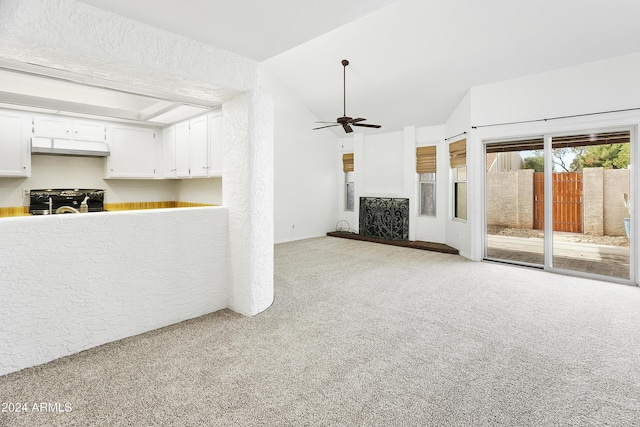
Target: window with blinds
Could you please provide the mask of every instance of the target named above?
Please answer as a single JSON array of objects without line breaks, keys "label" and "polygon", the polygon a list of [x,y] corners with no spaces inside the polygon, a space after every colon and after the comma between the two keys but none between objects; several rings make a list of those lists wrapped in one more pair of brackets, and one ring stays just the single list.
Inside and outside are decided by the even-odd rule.
[{"label": "window with blinds", "polygon": [[450,167],[453,168],[463,167],[466,166],[466,138],[458,141],[454,142],[449,145],[450,161]]},{"label": "window with blinds", "polygon": [[419,204],[420,208],[419,213],[422,216],[436,216],[436,146],[416,147],[416,171],[419,175]]},{"label": "window with blinds", "polygon": [[343,163],[343,171],[346,172],[353,172],[354,170],[354,157],[353,153],[344,153],[342,157]]}]

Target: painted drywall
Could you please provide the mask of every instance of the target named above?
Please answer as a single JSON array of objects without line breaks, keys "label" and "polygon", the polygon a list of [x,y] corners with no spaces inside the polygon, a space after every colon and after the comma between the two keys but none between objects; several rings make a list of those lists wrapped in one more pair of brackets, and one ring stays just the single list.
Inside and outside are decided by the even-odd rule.
[{"label": "painted drywall", "polygon": [[364,136],[365,140],[362,153],[364,170],[360,175],[363,185],[363,197],[404,197],[404,147],[403,132],[391,132]]},{"label": "painted drywall", "polygon": [[640,53],[637,53],[581,65],[471,88],[471,122],[473,126],[541,119],[632,108],[640,108],[640,86],[637,82],[640,71]]},{"label": "painted drywall", "polygon": [[5,218],[0,223],[0,232],[5,250],[0,258],[0,287],[3,291],[0,319],[0,375],[43,363],[99,345],[209,313],[227,307],[228,287],[228,244],[227,209],[220,207],[173,209],[67,215]]},{"label": "painted drywall", "polygon": [[222,178],[199,178],[180,180],[176,182],[177,191],[176,192],[177,196],[175,200],[183,202],[198,203],[222,205]]},{"label": "painted drywall", "polygon": [[276,243],[321,236],[332,230],[337,222],[335,188],[339,176],[335,172],[336,165],[341,167],[341,162],[336,160],[335,151],[336,134],[327,129],[313,131],[317,118],[288,90],[284,84],[273,77],[264,67],[259,67],[259,86],[273,97],[275,118],[274,153],[274,230]]}]

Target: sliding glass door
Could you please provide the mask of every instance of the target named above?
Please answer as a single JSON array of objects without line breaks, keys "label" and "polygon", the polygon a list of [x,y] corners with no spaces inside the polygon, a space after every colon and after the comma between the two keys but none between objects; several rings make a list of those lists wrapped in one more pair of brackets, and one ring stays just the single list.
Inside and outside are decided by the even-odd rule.
[{"label": "sliding glass door", "polygon": [[544,141],[542,137],[523,140],[507,141],[486,146],[486,254],[487,258],[535,266],[544,266],[544,219],[539,202],[543,202],[543,194],[535,195],[540,186],[544,184],[544,160],[542,156]]},{"label": "sliding glass door", "polygon": [[631,279],[630,246],[630,158],[630,130],[608,132],[580,133],[495,142],[486,145],[485,214],[485,259],[495,260],[587,275],[607,276],[625,280]]}]

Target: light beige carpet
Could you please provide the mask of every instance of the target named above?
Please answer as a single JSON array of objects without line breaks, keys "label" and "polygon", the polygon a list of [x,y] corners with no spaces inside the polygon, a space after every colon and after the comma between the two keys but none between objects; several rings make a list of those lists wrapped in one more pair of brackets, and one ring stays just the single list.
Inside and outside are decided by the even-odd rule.
[{"label": "light beige carpet", "polygon": [[[226,310],[76,354],[35,368],[0,377],[0,401],[5,402],[60,403],[61,413],[41,412],[0,413],[1,426],[350,426],[503,425],[507,426],[596,425],[640,426],[640,288],[562,276],[496,264],[471,262],[457,256],[328,237],[276,245],[275,253],[276,302],[266,312],[248,319]],[[72,411],[63,412],[67,402]]]}]

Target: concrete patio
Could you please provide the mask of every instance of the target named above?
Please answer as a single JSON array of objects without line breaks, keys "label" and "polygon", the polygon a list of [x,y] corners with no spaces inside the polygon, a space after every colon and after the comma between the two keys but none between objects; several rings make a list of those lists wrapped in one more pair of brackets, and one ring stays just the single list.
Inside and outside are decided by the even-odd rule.
[{"label": "concrete patio", "polygon": [[[601,245],[576,241],[575,233],[557,233],[553,235],[554,240],[553,247],[554,252],[553,265],[556,268],[583,272],[625,279],[630,279],[630,247]],[[518,237],[494,235],[487,235],[487,258],[539,265],[544,265],[544,239],[533,237]]]}]

